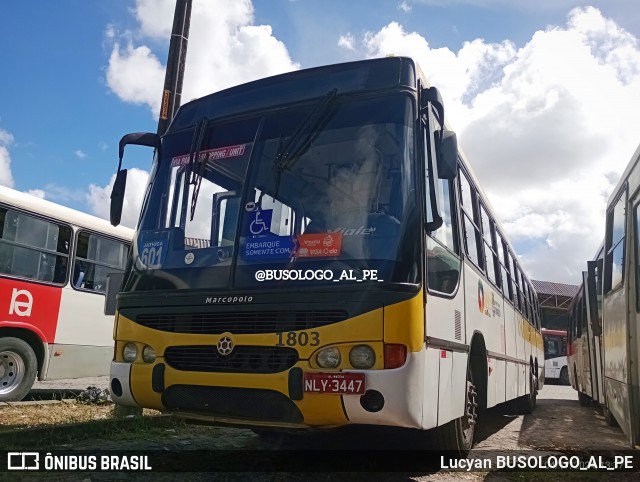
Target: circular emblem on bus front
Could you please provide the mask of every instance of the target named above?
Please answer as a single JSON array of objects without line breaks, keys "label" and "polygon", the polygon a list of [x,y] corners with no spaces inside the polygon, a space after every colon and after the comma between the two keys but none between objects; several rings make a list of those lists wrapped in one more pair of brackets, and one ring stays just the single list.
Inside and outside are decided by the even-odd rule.
[{"label": "circular emblem on bus front", "polygon": [[233,340],[228,336],[224,336],[218,341],[217,348],[218,352],[223,356],[229,355],[233,351],[234,345]]}]

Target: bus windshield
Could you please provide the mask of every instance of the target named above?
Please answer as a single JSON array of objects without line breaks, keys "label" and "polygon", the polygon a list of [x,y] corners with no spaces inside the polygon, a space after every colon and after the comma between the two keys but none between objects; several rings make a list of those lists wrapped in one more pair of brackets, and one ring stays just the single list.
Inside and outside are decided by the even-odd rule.
[{"label": "bus windshield", "polygon": [[134,291],[173,289],[216,289],[319,284],[370,282],[417,283],[419,274],[419,220],[416,207],[413,104],[409,95],[398,95],[338,97],[323,103],[300,104],[255,115],[222,121],[200,122],[196,127],[168,133],[163,139],[161,154],[152,175],[134,247],[134,263],[125,290]]}]

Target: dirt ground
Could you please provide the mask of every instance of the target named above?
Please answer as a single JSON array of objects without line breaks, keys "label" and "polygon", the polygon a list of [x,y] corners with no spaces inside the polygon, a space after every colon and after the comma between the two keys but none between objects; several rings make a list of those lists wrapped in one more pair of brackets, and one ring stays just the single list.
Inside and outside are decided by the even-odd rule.
[{"label": "dirt ground", "polygon": [[[539,393],[538,406],[532,415],[524,416],[509,415],[500,409],[492,409],[482,414],[477,427],[476,444],[468,457],[473,458],[487,457],[487,453],[514,453],[525,450],[535,454],[560,454],[566,451],[606,450],[615,452],[629,450],[625,436],[619,428],[607,426],[597,408],[579,406],[576,393],[571,387],[547,384]],[[215,427],[195,425],[182,425],[168,428],[164,427],[141,435],[133,433],[128,436],[109,437],[80,440],[57,448],[76,450],[162,450],[168,453],[175,451],[210,450],[243,450],[249,456],[257,450],[303,448],[313,449],[366,447],[375,449],[388,448],[398,449],[398,444],[410,443],[403,434],[397,439],[382,432],[352,430],[299,435],[285,438],[262,439],[250,430],[225,427]],[[498,481],[527,480],[640,480],[637,473],[596,473],[530,472],[510,473],[498,471],[473,472],[469,473],[440,471],[426,473],[394,474],[365,473],[355,474],[282,473],[277,475],[260,473],[183,473],[179,474],[161,473],[148,474],[142,480],[174,481],[177,475],[181,480],[402,480],[447,482],[457,480],[493,480]],[[86,379],[40,384],[33,390],[41,395],[48,390],[81,390],[89,386],[107,387],[108,377],[99,379]],[[81,480],[121,480],[113,474],[94,473]],[[77,480],[58,474],[52,480]]]}]

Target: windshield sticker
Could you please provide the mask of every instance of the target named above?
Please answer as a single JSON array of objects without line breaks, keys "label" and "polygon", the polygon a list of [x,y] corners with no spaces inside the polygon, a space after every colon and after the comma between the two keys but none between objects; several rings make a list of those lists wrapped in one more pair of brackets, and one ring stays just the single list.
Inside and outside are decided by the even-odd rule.
[{"label": "windshield sticker", "polygon": [[[199,154],[199,161],[208,161],[243,156],[246,149],[246,144],[237,145],[218,148],[202,151]],[[189,162],[190,154],[186,154],[174,157],[171,161],[171,167],[179,167],[186,166]]]},{"label": "windshield sticker", "polygon": [[273,210],[256,210],[245,216],[244,231],[245,235],[257,236],[270,234],[271,225]]},{"label": "windshield sticker", "polygon": [[185,264],[189,265],[192,264],[195,258],[195,255],[191,252],[186,254],[184,260]]},{"label": "windshield sticker", "polygon": [[147,232],[142,232],[138,239],[138,252],[139,260],[145,269],[157,269],[162,267],[168,250],[169,238],[169,232],[159,232],[149,231]]},{"label": "windshield sticker", "polygon": [[260,260],[277,259],[290,258],[294,250],[294,243],[290,236],[281,236],[272,235],[253,238],[247,241],[242,252],[244,260]]},{"label": "windshield sticker", "polygon": [[344,269],[340,271],[336,271],[328,269],[321,269],[317,270],[307,269],[267,269],[265,270],[257,270],[254,275],[256,281],[261,283],[267,281],[316,281],[345,282],[384,282],[384,280],[378,278],[378,270],[361,269],[363,270]]},{"label": "windshield sticker", "polygon": [[305,257],[327,257],[340,256],[341,253],[342,233],[327,233],[307,234],[299,235],[297,239],[298,247],[296,253],[296,257],[300,258]]}]

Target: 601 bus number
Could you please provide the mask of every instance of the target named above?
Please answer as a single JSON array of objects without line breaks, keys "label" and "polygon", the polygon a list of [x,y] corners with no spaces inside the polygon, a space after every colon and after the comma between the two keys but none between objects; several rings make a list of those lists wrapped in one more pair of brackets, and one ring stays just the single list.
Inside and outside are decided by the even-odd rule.
[{"label": "601 bus number", "polygon": [[276,346],[318,346],[320,343],[320,339],[319,332],[280,332],[277,333],[278,339]]}]

